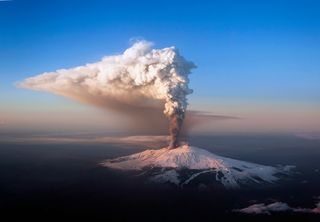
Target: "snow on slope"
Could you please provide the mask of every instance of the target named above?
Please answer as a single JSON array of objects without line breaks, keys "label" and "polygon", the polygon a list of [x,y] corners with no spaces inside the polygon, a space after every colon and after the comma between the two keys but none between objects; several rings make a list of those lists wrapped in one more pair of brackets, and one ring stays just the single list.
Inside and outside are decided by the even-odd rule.
[{"label": "snow on slope", "polygon": [[[278,173],[287,173],[291,167],[287,166],[288,167],[277,168],[228,158],[219,156],[203,149],[187,145],[184,145],[174,149],[163,148],[158,150],[148,150],[135,154],[105,161],[100,165],[113,169],[124,170],[147,171],[151,169],[162,169],[156,174],[149,178],[153,181],[161,183],[169,182],[174,184],[183,186],[202,174],[209,173],[215,173],[215,177],[216,181],[220,181],[226,188],[236,188],[240,186],[240,184],[250,182],[259,183],[263,182],[268,183],[272,183],[280,179],[275,175]],[[179,171],[185,169],[193,170],[197,171],[183,181],[180,176]]]}]

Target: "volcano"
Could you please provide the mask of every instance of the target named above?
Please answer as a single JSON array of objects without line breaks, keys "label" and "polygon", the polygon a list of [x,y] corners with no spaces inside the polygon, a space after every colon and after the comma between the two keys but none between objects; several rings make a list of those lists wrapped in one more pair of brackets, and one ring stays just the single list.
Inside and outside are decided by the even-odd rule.
[{"label": "volcano", "polygon": [[198,178],[206,174],[206,178],[221,184],[226,188],[239,188],[243,186],[258,184],[273,184],[290,173],[292,166],[279,166],[275,167],[257,164],[224,157],[216,155],[204,149],[188,145],[183,145],[173,149],[167,148],[162,148],[158,150],[146,150],[142,152],[127,156],[107,160],[101,163],[102,166],[117,170],[126,171],[132,171],[139,172],[139,175],[147,176],[148,180],[158,183],[168,183],[183,187],[194,182]]}]

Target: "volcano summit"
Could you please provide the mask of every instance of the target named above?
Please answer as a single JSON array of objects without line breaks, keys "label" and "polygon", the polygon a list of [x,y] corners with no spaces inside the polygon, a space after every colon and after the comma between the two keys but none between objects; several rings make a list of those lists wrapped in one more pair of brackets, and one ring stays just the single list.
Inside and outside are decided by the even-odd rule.
[{"label": "volcano summit", "polygon": [[174,149],[164,148],[157,150],[148,150],[131,155],[104,161],[101,165],[113,169],[127,171],[133,171],[140,172],[140,175],[147,175],[148,179],[157,183],[168,183],[183,187],[195,181],[201,175],[206,174],[212,180],[223,185],[226,188],[239,188],[243,186],[258,184],[271,184],[277,182],[281,177],[286,175],[290,172],[291,166],[277,167],[268,166],[222,157],[214,154],[206,150],[192,146],[187,145],[183,145]]}]

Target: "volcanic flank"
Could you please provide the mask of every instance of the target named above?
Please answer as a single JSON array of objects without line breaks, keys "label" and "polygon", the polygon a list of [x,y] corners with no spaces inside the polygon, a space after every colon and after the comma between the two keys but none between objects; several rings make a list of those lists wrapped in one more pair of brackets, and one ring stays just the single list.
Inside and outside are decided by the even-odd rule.
[{"label": "volcanic flank", "polygon": [[[158,183],[169,183],[181,186],[186,186],[200,175],[207,174],[227,188],[238,188],[243,185],[262,184],[267,184],[274,183],[279,180],[281,175],[287,175],[292,167],[291,166],[277,167],[266,166],[228,158],[219,156],[199,148],[187,145],[183,145],[177,148],[171,149],[166,147],[158,150],[148,150],[135,154],[114,159],[107,160],[101,163],[102,166],[118,170],[142,172],[143,175],[149,175],[149,180]],[[185,175],[185,171],[190,171],[186,177]]]},{"label": "volcanic flank", "polygon": [[[189,183],[202,174],[212,174],[214,178],[228,188],[238,187],[244,183],[272,183],[278,180],[277,174],[287,172],[288,168],[277,168],[221,157],[202,149],[187,145],[180,145],[178,140],[188,104],[187,95],[193,92],[189,87],[189,75],[195,66],[192,62],[186,60],[175,47],[171,47],[160,49],[152,49],[151,42],[139,41],[119,55],[107,56],[96,62],[68,69],[60,69],[53,72],[48,72],[26,79],[18,86],[35,90],[47,91],[100,107],[111,109],[119,113],[134,116],[140,115],[141,124],[149,121],[146,110],[151,110],[152,116],[160,108],[169,121],[170,142],[168,147],[157,150],[150,150],[124,157],[105,161],[102,165],[113,169],[143,171],[148,172],[152,181],[161,182],[168,182],[183,186]],[[189,171],[187,177],[183,178],[182,172],[185,168]],[[161,119],[161,114],[156,116]]]}]

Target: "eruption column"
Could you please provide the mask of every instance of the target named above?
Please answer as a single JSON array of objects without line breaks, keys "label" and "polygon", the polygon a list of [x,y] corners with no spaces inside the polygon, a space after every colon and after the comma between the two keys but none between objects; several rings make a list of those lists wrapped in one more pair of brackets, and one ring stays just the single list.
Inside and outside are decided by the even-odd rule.
[{"label": "eruption column", "polygon": [[171,47],[160,49],[152,49],[152,43],[145,41],[139,41],[119,55],[107,56],[100,61],[68,69],[60,69],[53,72],[47,72],[34,77],[28,78],[18,85],[22,87],[37,90],[47,91],[87,103],[101,107],[110,108],[119,112],[130,113],[130,110],[134,110],[147,108],[160,101],[164,101],[164,113],[169,120],[170,143],[169,147],[174,149],[178,144],[178,139],[184,118],[187,105],[187,95],[193,92],[188,87],[189,80],[188,76],[195,65],[191,62],[183,58],[175,47]]}]

